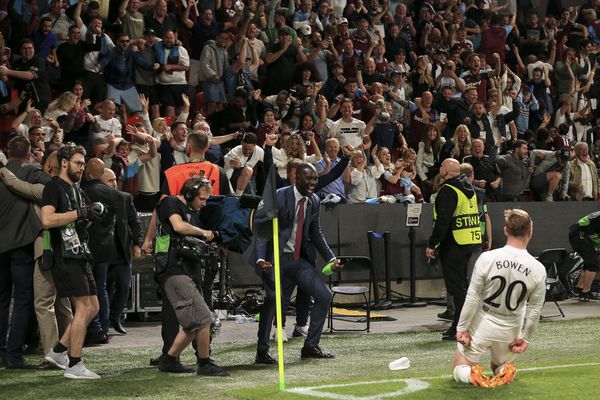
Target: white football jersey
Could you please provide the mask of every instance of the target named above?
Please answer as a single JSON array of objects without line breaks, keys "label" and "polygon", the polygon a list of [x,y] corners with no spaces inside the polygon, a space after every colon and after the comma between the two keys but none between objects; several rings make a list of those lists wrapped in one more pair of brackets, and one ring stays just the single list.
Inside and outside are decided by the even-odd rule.
[{"label": "white football jersey", "polygon": [[526,251],[507,245],[505,247],[482,253],[476,262],[457,330],[468,330],[473,334],[483,339],[488,340],[510,342],[517,338],[522,338],[529,342],[533,335],[538,323],[546,292],[546,271],[544,266]]}]

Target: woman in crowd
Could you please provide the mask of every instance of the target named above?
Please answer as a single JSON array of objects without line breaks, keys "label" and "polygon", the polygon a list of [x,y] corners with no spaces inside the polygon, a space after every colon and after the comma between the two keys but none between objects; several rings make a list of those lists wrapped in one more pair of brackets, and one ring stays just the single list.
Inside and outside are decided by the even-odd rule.
[{"label": "woman in crowd", "polygon": [[307,155],[314,155],[314,150],[311,144],[311,141],[309,137],[309,132],[315,132],[315,139],[317,146],[320,144],[320,136],[319,134],[322,130],[322,123],[317,124],[314,114],[310,113],[306,113],[301,116],[299,129],[292,133],[297,134],[302,137],[303,142],[304,141],[307,151]]},{"label": "woman in crowd", "polygon": [[379,178],[381,185],[381,194],[394,197],[398,203],[415,203],[415,196],[411,194],[412,181],[410,172],[405,171],[405,164],[402,158],[398,159],[395,163],[392,162],[390,152],[388,148],[382,147],[377,150],[377,146],[374,147],[376,153],[384,169],[384,173]]},{"label": "woman in crowd", "polygon": [[311,155],[307,155],[306,147],[301,136],[293,133],[284,143],[281,149],[273,148],[272,150],[274,163],[278,170],[278,174],[283,178],[287,178],[287,162],[293,158],[296,158],[312,164],[314,164],[322,159],[321,153],[317,144],[314,132],[308,132],[307,135],[314,153]]},{"label": "woman in crowd", "polygon": [[463,124],[461,124],[456,127],[453,136],[451,140],[445,144],[442,155],[441,160],[442,161],[447,158],[452,158],[457,159],[460,163],[464,157],[471,154],[471,137],[470,132],[467,126]]},{"label": "woman in crowd", "polygon": [[384,168],[376,154],[376,147],[370,152],[374,161],[374,165],[370,166],[367,165],[367,158],[362,150],[356,151],[351,158],[351,167],[344,170],[344,182],[348,185],[347,198],[347,203],[364,203],[370,199],[377,199],[379,195],[378,179],[385,172]]},{"label": "woman in crowd", "polygon": [[428,202],[433,189],[433,181],[439,170],[442,160],[442,152],[445,142],[445,138],[441,135],[437,125],[431,124],[428,128],[424,141],[419,143],[416,162],[416,171],[420,181],[424,199]]},{"label": "woman in crowd", "polygon": [[434,80],[431,74],[431,65],[429,64],[428,57],[424,55],[417,57],[415,70],[410,74],[410,80],[412,87],[412,92],[413,98],[420,97],[424,91],[431,91],[434,86]]},{"label": "woman in crowd", "polygon": [[275,118],[274,112],[272,108],[265,108],[263,116],[263,122],[261,122],[256,130],[257,141],[257,145],[262,147],[264,143],[267,136],[271,134],[279,134],[280,121]]}]

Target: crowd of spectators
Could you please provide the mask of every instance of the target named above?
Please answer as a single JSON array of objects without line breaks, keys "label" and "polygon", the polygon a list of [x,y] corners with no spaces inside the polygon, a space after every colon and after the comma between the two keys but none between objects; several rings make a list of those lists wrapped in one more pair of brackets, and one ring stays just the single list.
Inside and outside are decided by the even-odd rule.
[{"label": "crowd of spectators", "polygon": [[[120,190],[131,194],[137,211],[152,212],[165,188],[165,170],[184,163],[213,163],[221,194],[261,194],[269,164],[275,166],[281,182],[295,182],[295,166],[302,162],[314,163],[321,178],[318,194],[325,202],[372,203],[429,202],[440,186],[440,163],[452,157],[473,167],[473,184],[484,190],[488,201],[516,201],[597,200],[600,151],[597,72],[600,47],[600,0],[569,2],[565,0],[314,0],[116,0],[0,0],[0,161],[20,180],[43,186],[58,173],[55,151],[69,141],[86,148],[86,161],[109,168],[108,177]],[[0,216],[14,222],[1,250],[3,276],[27,254],[27,273],[13,275],[16,310],[31,307],[34,240],[37,258],[41,252],[41,225],[32,205],[13,191],[14,175],[2,173]],[[10,289],[7,278],[0,290],[0,336],[6,337]],[[135,253],[151,251],[151,237],[136,244]],[[58,336],[55,314],[45,347]],[[9,341],[8,347],[18,349],[22,339]],[[60,310],[56,311],[69,317],[70,309]]]},{"label": "crowd of spectators", "polygon": [[[0,13],[0,79],[1,112],[4,116],[5,138],[15,134],[27,137],[32,143],[31,162],[39,162],[66,140],[86,147],[88,157],[98,157],[115,172],[121,189],[132,194],[139,211],[151,211],[159,195],[165,169],[189,161],[185,149],[188,134],[199,131],[210,136],[206,159],[223,167],[232,183],[230,192],[260,194],[265,175],[262,150],[268,135],[278,135],[271,154],[278,173],[286,179],[286,162],[296,158],[316,164],[322,175],[333,167],[346,144],[356,151],[347,170],[337,181],[320,190],[321,197],[343,202],[430,202],[441,162],[449,156],[474,165],[474,184],[485,189],[488,201],[547,200],[594,200],[598,197],[597,168],[600,164],[597,128],[596,58],[600,48],[600,0],[590,0],[574,6],[559,0],[544,2],[521,0],[342,1],[276,0],[203,0],[93,1],[31,0],[5,3]],[[240,134],[254,132],[244,148]]]}]

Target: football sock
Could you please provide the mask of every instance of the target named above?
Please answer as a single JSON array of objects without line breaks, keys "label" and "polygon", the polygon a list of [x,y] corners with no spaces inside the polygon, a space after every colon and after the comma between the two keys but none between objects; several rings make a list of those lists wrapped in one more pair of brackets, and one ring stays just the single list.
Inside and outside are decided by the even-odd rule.
[{"label": "football sock", "polygon": [[455,380],[455,381],[465,383],[471,383],[470,377],[471,373],[471,367],[467,365],[459,365],[454,368],[453,372],[453,376]]},{"label": "football sock", "polygon": [[77,357],[69,356],[69,368],[73,367],[81,361],[81,357]]},{"label": "football sock", "polygon": [[57,353],[62,353],[67,350],[67,347],[66,347],[59,342],[57,342],[57,343],[53,349],[54,352]]}]

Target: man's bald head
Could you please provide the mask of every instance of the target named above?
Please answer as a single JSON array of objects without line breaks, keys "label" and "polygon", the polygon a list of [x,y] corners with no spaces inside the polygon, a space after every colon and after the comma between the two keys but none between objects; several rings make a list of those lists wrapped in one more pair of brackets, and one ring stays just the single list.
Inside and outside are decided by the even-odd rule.
[{"label": "man's bald head", "polygon": [[45,161],[44,166],[44,171],[50,175],[51,176],[57,176],[60,172],[60,164],[58,163],[57,152],[58,151],[54,151],[48,155]]},{"label": "man's bald head", "polygon": [[105,167],[104,163],[101,159],[97,158],[91,158],[88,162],[86,166],[86,175],[89,180],[99,180],[103,177]]},{"label": "man's bald head", "polygon": [[118,188],[116,175],[115,175],[114,171],[109,168],[104,168],[104,171],[101,180],[104,184],[113,188],[116,189]]},{"label": "man's bald head", "polygon": [[456,159],[450,158],[446,158],[442,163],[440,169],[440,174],[443,179],[446,180],[456,177],[460,175],[460,163]]}]

